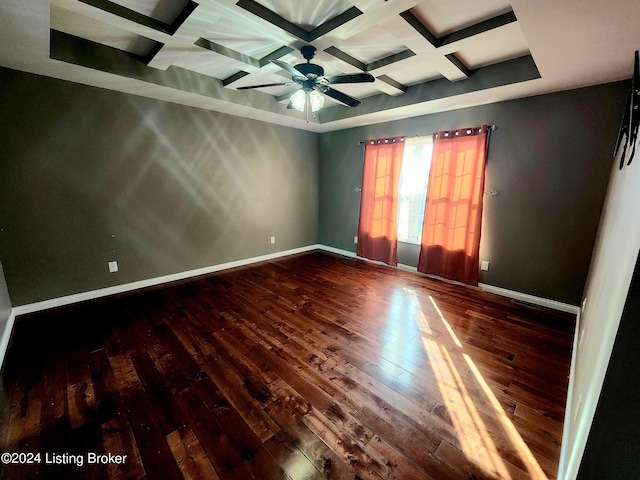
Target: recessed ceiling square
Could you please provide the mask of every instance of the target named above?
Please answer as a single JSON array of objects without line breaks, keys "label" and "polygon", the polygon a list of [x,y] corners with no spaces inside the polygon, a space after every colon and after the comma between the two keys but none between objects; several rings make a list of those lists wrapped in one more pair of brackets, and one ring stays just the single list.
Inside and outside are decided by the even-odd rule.
[{"label": "recessed ceiling square", "polygon": [[334,85],[333,88],[342,92],[360,99],[376,94],[381,92],[375,87],[373,83],[356,83],[354,84],[344,84]]},{"label": "recessed ceiling square", "polygon": [[186,6],[189,0],[110,0],[113,2],[151,18],[158,20],[167,24],[172,24]]},{"label": "recessed ceiling square", "polygon": [[513,23],[494,30],[489,31],[475,37],[473,42],[468,42],[465,47],[455,53],[456,57],[463,62],[466,67],[473,70],[485,66],[520,57],[530,53],[525,39],[520,27],[517,23]]},{"label": "recessed ceiling square", "polygon": [[433,35],[439,37],[470,26],[511,11],[511,6],[509,0],[458,0],[452,1],[426,0],[410,10],[412,14],[422,22]]},{"label": "recessed ceiling square", "polygon": [[374,28],[365,31],[353,36],[337,45],[338,48],[349,55],[366,64],[369,64],[381,59],[385,58],[408,49],[391,34],[381,29]]},{"label": "recessed ceiling square", "polygon": [[285,35],[279,35],[284,38],[275,37],[272,35],[264,35],[249,26],[241,18],[222,18],[211,26],[210,31],[215,33],[203,36],[207,39],[248,56],[259,59],[278,49],[289,41],[289,37]]},{"label": "recessed ceiling square", "polygon": [[397,64],[393,64],[388,75],[396,81],[406,86],[410,86],[415,84],[433,80],[438,78],[442,78],[441,72],[436,68],[430,65],[423,57],[415,56]]},{"label": "recessed ceiling square", "polygon": [[100,21],[69,10],[63,9],[52,4],[50,7],[50,28],[56,30],[97,43],[111,47],[130,53],[141,56],[146,56],[156,45],[155,41],[121,29],[115,26],[104,23]]},{"label": "recessed ceiling square", "polygon": [[204,50],[198,52],[192,52],[187,55],[181,55],[172,65],[213,77],[222,80],[238,72],[238,62],[232,59],[223,56],[215,55],[208,51]]},{"label": "recessed ceiling square", "polygon": [[343,13],[353,6],[348,0],[327,0],[320,2],[304,0],[300,1],[282,0],[255,0],[260,4],[292,23],[306,30],[311,30]]}]

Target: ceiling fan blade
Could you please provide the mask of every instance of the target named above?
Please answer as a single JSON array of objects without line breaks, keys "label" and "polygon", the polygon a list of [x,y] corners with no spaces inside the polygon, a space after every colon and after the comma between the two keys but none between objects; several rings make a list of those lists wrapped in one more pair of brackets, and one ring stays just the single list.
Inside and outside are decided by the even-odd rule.
[{"label": "ceiling fan blade", "polygon": [[297,77],[303,80],[308,80],[308,77],[290,65],[285,62],[278,60],[273,60],[273,59],[269,62],[273,63],[281,68],[285,70],[289,73],[294,77]]},{"label": "ceiling fan blade", "polygon": [[262,88],[276,86],[297,86],[298,84],[294,82],[284,82],[282,83],[274,83],[257,85],[238,87],[235,89],[240,90],[245,90],[258,88]]},{"label": "ceiling fan blade", "polygon": [[329,76],[325,77],[329,84],[352,83],[363,83],[374,82],[375,78],[371,74],[367,73],[357,73],[355,74],[345,74]]},{"label": "ceiling fan blade", "polygon": [[351,107],[355,107],[361,104],[361,102],[359,99],[352,97],[330,87],[326,87],[318,90],[332,98]]}]

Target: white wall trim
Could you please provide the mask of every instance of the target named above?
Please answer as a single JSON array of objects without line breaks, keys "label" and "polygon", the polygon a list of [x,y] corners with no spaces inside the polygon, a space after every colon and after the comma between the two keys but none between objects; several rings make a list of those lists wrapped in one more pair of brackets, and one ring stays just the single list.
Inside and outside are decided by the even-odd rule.
[{"label": "white wall trim", "polygon": [[580,308],[577,306],[528,294],[510,290],[486,284],[480,283],[479,286],[483,291],[522,301],[544,307],[572,314],[578,315]]},{"label": "white wall trim", "polygon": [[4,362],[5,357],[8,347],[16,315],[15,310],[16,309],[12,309],[7,320],[5,324],[4,329],[0,337],[0,370]]},{"label": "white wall trim", "polygon": [[16,316],[94,299],[171,282],[177,281],[208,274],[228,269],[274,259],[295,254],[302,253],[319,249],[317,244],[263,255],[229,262],[201,268],[133,282],[80,293],[19,306],[12,308]]},{"label": "white wall trim", "polygon": [[[345,250],[325,245],[318,245],[319,249],[333,253],[352,258],[356,258],[364,260],[368,260],[367,259],[357,256],[356,252],[352,252]],[[374,262],[377,263],[381,263],[379,262]]]},{"label": "white wall trim", "polygon": [[71,304],[158,285],[216,272],[228,269],[274,259],[295,254],[316,250],[321,247],[316,244],[248,258],[182,272],[104,288],[33,303],[13,307],[0,339],[0,368],[2,368],[16,316],[63,306]]},{"label": "white wall trim", "polygon": [[566,426],[570,422],[574,422],[575,415],[573,410],[574,400],[574,387],[576,379],[576,360],[580,346],[580,335],[581,327],[580,322],[582,313],[582,309],[578,307],[578,312],[576,318],[576,325],[575,329],[572,349],[570,371],[565,409],[563,431],[561,443],[560,457],[557,480],[567,480],[567,464],[563,461],[570,453],[570,429]]},{"label": "white wall trim", "polygon": [[[565,303],[507,289],[486,284],[480,283],[478,286],[481,290],[509,298],[552,309],[573,314],[578,315],[580,308],[576,306]],[[319,244],[318,248],[327,251],[352,258],[356,258],[385,266],[389,266],[381,262],[373,261],[358,256],[353,252]],[[417,268],[409,265],[398,264],[397,268],[413,272],[417,272]],[[426,276],[443,281],[469,287],[468,285],[431,275]]]}]

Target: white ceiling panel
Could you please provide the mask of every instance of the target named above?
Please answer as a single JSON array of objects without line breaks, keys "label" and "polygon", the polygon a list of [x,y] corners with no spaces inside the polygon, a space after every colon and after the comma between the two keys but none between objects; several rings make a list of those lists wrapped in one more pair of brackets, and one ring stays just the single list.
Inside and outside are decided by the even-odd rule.
[{"label": "white ceiling panel", "polygon": [[481,22],[512,10],[509,0],[458,0],[454,1],[426,0],[410,10],[414,15],[421,20],[424,24],[435,36],[439,37]]},{"label": "white ceiling panel", "polygon": [[[316,131],[328,131],[389,119],[418,115],[630,78],[634,52],[640,44],[640,31],[635,24],[640,16],[640,1],[621,0],[614,6],[602,0],[392,0],[324,0],[304,1],[278,0],[243,0],[197,0],[194,5],[185,0],[114,0],[128,10],[118,10],[109,1],[93,3],[76,0],[3,0],[0,4],[0,62],[2,66],[81,83]],[[266,60],[275,58],[292,66],[304,62],[298,49],[309,43],[319,51],[312,62],[323,67],[327,76],[368,72],[378,79],[372,83],[335,85],[336,89],[364,101],[362,107],[346,108],[327,96],[326,108],[332,110],[309,121],[285,108],[279,99],[290,87],[270,87],[252,91],[235,91],[240,86],[290,81],[291,74]],[[361,14],[341,16],[355,6]],[[416,55],[402,57],[409,50]]]},{"label": "white ceiling panel", "polygon": [[364,31],[341,42],[337,47],[346,53],[364,63],[368,64],[397,53],[406,50],[406,46],[402,44],[390,33],[377,28]]},{"label": "white ceiling panel", "polygon": [[256,29],[254,25],[249,24],[240,17],[223,17],[210,26],[212,27],[202,37],[256,59],[259,59],[279,48],[290,41],[290,36],[281,36],[284,38],[279,38],[265,33],[260,29]]},{"label": "white ceiling panel", "polygon": [[171,24],[177,17],[189,0],[112,0],[113,2],[149,17],[166,23]]},{"label": "white ceiling panel", "polygon": [[408,86],[440,78],[442,78],[440,71],[432,65],[426,57],[422,56],[415,56],[391,65],[385,69],[385,74],[403,85]]},{"label": "white ceiling panel", "polygon": [[478,36],[480,41],[466,42],[461,50],[455,52],[455,54],[469,69],[476,69],[484,66],[498,63],[507,60],[520,57],[529,53],[529,48],[520,28],[517,23],[513,23],[506,26],[490,31]]},{"label": "white ceiling panel", "polygon": [[155,45],[154,41],[136,34],[82,15],[73,11],[69,11],[52,4],[50,7],[50,25],[52,29],[60,31],[98,43],[137,55],[143,56],[148,54]]},{"label": "white ceiling panel", "polygon": [[283,18],[305,29],[310,30],[341,14],[353,6],[346,0],[334,0],[316,1],[300,0],[296,1],[286,0],[258,0],[259,3],[268,8]]},{"label": "white ceiling panel", "polygon": [[239,71],[241,65],[235,60],[204,50],[181,55],[178,59],[174,61],[173,65],[192,71],[213,77],[212,79],[224,80]]}]

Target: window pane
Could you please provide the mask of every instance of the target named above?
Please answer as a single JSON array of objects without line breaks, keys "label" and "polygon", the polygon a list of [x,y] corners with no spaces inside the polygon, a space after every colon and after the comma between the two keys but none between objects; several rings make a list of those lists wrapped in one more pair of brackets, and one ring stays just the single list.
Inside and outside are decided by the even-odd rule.
[{"label": "window pane", "polygon": [[431,136],[406,139],[399,188],[398,215],[398,239],[403,242],[420,244],[429,173],[433,148]]}]

